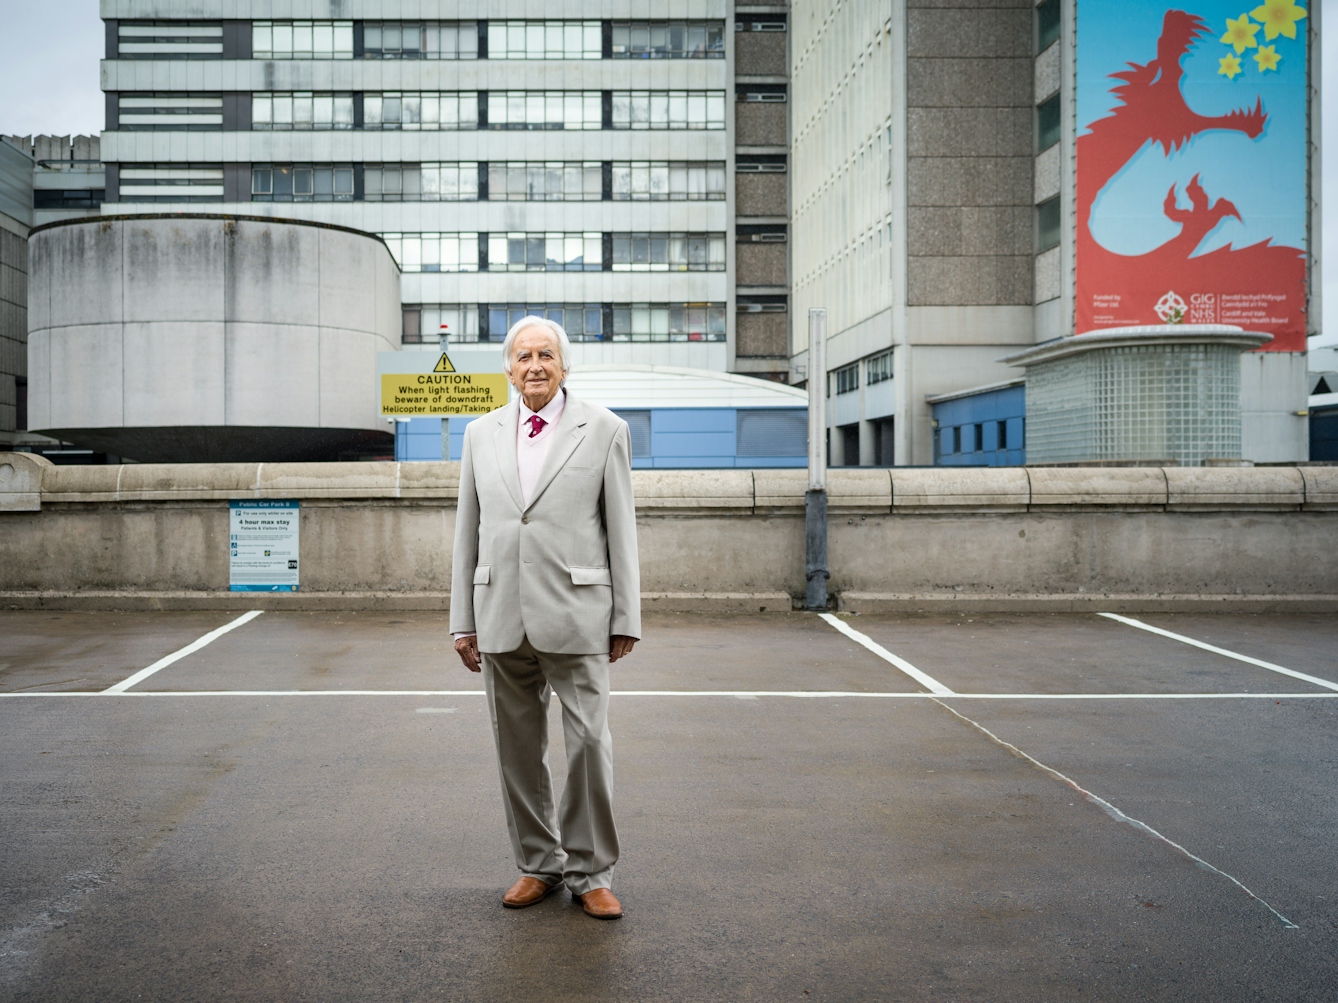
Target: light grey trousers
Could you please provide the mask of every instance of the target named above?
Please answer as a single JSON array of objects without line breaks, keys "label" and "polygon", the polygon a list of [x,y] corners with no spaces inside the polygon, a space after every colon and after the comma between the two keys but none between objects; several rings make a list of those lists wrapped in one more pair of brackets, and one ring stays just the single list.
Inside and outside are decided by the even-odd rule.
[{"label": "light grey trousers", "polygon": [[[574,895],[609,886],[620,849],[612,811],[612,743],[607,721],[609,697],[609,662],[607,653],[573,655],[538,652],[525,640],[515,652],[482,655],[484,681],[498,757],[505,814],[517,866],[523,873],[552,884],[563,878]],[[552,781],[548,763],[548,710],[550,694],[555,692],[561,702],[568,770],[559,819],[554,810]]]}]

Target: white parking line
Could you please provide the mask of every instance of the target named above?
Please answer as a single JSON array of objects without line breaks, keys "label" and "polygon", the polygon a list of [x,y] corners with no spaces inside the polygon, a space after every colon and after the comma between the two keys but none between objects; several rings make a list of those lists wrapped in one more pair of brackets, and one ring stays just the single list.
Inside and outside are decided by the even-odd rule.
[{"label": "white parking line", "polygon": [[261,615],[262,610],[251,610],[230,622],[204,635],[182,648],[166,656],[101,692],[101,695],[122,695],[131,687],[190,654],[201,649],[219,637]]},{"label": "white parking line", "polygon": [[1269,662],[1216,646],[1148,624],[1134,618],[1103,612],[1098,615],[1211,652],[1332,690],[1338,691],[1338,683],[1313,676]]},{"label": "white parking line", "polygon": [[848,623],[829,613],[819,613],[821,618],[840,632],[888,662],[937,695],[953,695],[953,691],[905,660],[882,647],[866,635],[852,628]]},{"label": "white parking line", "polygon": [[[1215,700],[1291,700],[1338,699],[1338,692],[1291,692],[1277,693],[1229,692],[1225,693],[1089,693],[1067,694],[1028,693],[959,693],[943,694],[957,700],[1016,701],[1152,701]],[[168,697],[410,697],[482,697],[486,691],[382,690],[350,690],[229,690],[131,691],[112,695],[147,698]],[[661,690],[615,690],[609,695],[618,697],[759,698],[779,698],[813,700],[848,699],[933,699],[937,695],[928,692],[834,691],[696,691]],[[110,691],[28,691],[24,692],[0,692],[0,699],[95,697],[108,695]]]},{"label": "white parking line", "polygon": [[1129,816],[1109,802],[1081,786],[1067,776],[1037,760],[1016,746],[1002,739],[975,721],[963,715],[942,701],[935,698],[935,702],[994,742],[1053,778],[1068,786],[1099,807],[1112,819],[1124,823],[1170,847],[1204,869],[1225,878],[1254,900],[1259,902],[1273,914],[1287,929],[1300,929],[1297,925],[1284,916],[1233,876],[1222,871],[1138,819]]}]

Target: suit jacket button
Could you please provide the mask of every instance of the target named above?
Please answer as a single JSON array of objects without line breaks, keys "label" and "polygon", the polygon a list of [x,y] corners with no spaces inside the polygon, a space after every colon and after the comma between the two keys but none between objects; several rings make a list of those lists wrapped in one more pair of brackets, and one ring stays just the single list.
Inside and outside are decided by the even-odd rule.
[{"label": "suit jacket button", "polygon": [[522,516],[521,520],[522,524],[528,524],[528,520],[529,521],[527,516]]}]

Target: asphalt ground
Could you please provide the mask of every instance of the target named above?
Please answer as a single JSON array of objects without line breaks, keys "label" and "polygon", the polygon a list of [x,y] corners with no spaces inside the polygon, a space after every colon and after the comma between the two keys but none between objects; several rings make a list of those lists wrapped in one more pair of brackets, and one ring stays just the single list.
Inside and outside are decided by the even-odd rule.
[{"label": "asphalt ground", "polygon": [[[1135,621],[1332,683],[1328,687],[1098,615],[842,616],[867,645],[814,615],[652,615],[637,651],[613,669],[612,721],[622,858],[613,885],[628,914],[618,923],[597,923],[561,895],[525,911],[503,910],[499,896],[514,879],[481,685],[456,662],[441,615],[263,613],[113,695],[98,695],[233,620],[229,614],[1,612],[0,630],[0,1000],[1338,1000],[1338,622],[1329,616],[1141,615]],[[562,742],[553,742],[553,767],[561,787]]]}]

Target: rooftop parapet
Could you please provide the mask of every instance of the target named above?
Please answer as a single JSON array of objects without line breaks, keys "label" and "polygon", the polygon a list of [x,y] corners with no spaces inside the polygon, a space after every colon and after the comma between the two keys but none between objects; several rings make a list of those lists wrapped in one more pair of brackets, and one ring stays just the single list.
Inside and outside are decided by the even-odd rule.
[{"label": "rooftop parapet", "polygon": [[[829,500],[834,514],[902,514],[1024,511],[1043,512],[1065,507],[1183,511],[1226,510],[1338,510],[1338,466],[1202,467],[1091,467],[1026,467],[835,469],[829,472]],[[256,498],[343,501],[377,501],[453,506],[458,496],[458,462],[388,462],[179,464],[135,464],[96,466],[60,466],[28,453],[0,453],[0,511],[38,511],[43,504],[184,503]],[[632,475],[638,510],[646,515],[778,515],[802,513],[806,483],[805,471],[780,469],[732,470],[635,470]]]}]

